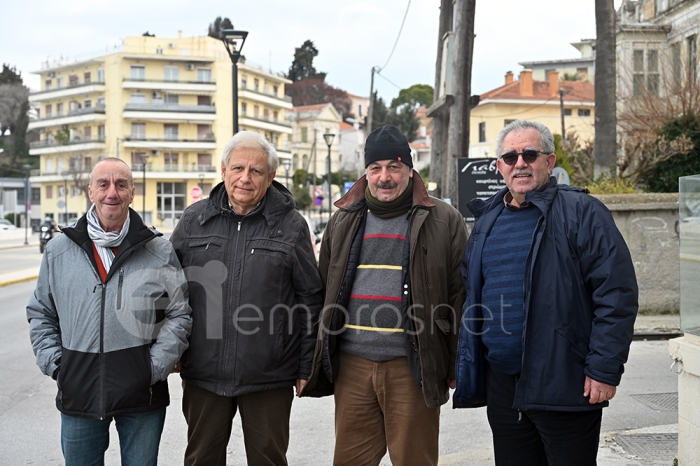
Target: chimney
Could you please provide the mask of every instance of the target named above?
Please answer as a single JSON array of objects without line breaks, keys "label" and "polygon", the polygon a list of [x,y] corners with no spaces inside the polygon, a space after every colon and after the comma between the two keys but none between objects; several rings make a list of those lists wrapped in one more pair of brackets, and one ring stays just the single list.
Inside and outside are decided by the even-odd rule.
[{"label": "chimney", "polygon": [[512,72],[513,71],[508,71],[505,76],[505,84],[511,84],[513,81],[514,76]]},{"label": "chimney", "polygon": [[558,72],[556,71],[550,71],[549,74],[548,78],[549,84],[549,93],[550,97],[554,97],[558,94],[559,90]]},{"label": "chimney", "polygon": [[533,97],[533,91],[532,70],[528,69],[520,71],[520,76],[519,80],[520,84],[520,92],[521,96],[529,97]]},{"label": "chimney", "polygon": [[182,38],[182,30],[178,30],[178,38]]}]

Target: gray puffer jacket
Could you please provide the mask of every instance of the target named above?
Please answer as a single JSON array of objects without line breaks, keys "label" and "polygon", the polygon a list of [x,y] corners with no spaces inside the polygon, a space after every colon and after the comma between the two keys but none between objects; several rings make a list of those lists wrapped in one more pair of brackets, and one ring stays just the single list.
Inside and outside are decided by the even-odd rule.
[{"label": "gray puffer jacket", "polygon": [[166,379],[188,345],[187,340],[191,326],[190,308],[187,302],[185,277],[171,245],[156,232],[145,227],[137,213],[130,209],[130,230],[120,246],[104,283],[100,279],[85,215],[72,227],[63,229],[63,234],[49,241],[42,263],[36,289],[27,306],[30,334],[37,364],[43,373],[58,380],[57,408],[65,414],[95,418],[155,410],[168,405],[169,397]]},{"label": "gray puffer jacket", "polygon": [[193,310],[193,328],[189,350],[184,353],[181,376],[186,382],[222,396],[233,396],[294,385],[297,378],[309,378],[315,339],[313,328],[322,307],[322,287],[306,222],[294,208],[293,196],[280,184],[274,180],[260,205],[246,216],[239,217],[228,206],[228,195],[222,182],[213,189],[209,198],[195,203],[186,210],[170,238],[190,283],[190,304]]}]

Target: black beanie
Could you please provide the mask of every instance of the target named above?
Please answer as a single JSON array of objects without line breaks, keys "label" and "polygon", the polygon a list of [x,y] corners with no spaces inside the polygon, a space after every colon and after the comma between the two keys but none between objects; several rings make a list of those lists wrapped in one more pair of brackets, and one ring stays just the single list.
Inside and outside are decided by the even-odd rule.
[{"label": "black beanie", "polygon": [[374,162],[385,160],[395,160],[403,162],[409,167],[413,167],[410,147],[406,136],[397,128],[391,125],[387,125],[378,128],[371,133],[368,137],[365,144],[365,167]]}]

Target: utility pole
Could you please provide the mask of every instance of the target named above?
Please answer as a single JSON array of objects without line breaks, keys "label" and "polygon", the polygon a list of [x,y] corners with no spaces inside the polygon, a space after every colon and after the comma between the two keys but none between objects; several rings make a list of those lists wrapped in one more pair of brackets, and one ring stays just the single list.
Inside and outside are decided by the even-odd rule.
[{"label": "utility pole", "polygon": [[372,124],[374,105],[374,78],[375,72],[377,67],[373,66],[371,70],[371,83],[369,101],[368,111],[366,120],[365,131],[365,138],[371,133],[372,129]]},{"label": "utility pole", "polygon": [[454,40],[449,47],[453,47],[452,54],[452,93],[455,102],[449,108],[448,144],[445,163],[445,175],[443,197],[451,199],[453,205],[457,205],[458,200],[457,177],[457,159],[461,157],[468,157],[469,150],[471,77],[474,36],[474,18],[475,0],[454,0]]}]

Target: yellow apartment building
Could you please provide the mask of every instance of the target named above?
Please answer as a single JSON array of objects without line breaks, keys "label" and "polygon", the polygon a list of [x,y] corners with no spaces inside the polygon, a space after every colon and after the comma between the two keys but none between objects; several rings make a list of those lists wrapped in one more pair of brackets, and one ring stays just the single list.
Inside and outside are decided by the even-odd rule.
[{"label": "yellow apartment building", "polygon": [[[86,191],[90,170],[96,162],[106,157],[119,157],[132,167],[137,196],[132,207],[143,216],[148,225],[172,227],[187,206],[194,202],[191,190],[198,185],[206,195],[221,180],[220,154],[233,133],[231,63],[221,41],[207,36],[183,38],[181,34],[179,38],[126,37],[121,45],[102,56],[78,61],[45,63],[37,73],[41,76],[41,90],[29,95],[38,117],[30,122],[29,129],[39,130],[40,139],[30,147],[30,155],[40,156],[40,169],[32,174],[32,183],[40,183],[42,212],[61,223],[83,214],[90,205]],[[273,143],[282,159],[290,159],[289,138],[292,131],[285,112],[292,108],[291,99],[284,95],[284,86],[291,81],[244,62],[243,56],[238,64],[239,129],[261,132]]]},{"label": "yellow apartment building", "polygon": [[479,105],[471,110],[470,119],[470,141],[469,158],[496,157],[495,142],[498,134],[503,127],[512,121],[518,119],[536,121],[545,125],[554,133],[561,134],[560,89],[564,91],[564,125],[566,133],[575,132],[581,141],[594,139],[594,125],[595,117],[593,84],[581,81],[560,81],[557,70],[549,72],[547,81],[532,80],[532,70],[522,70],[518,80],[514,79],[513,73],[508,72],[505,77],[505,84],[481,95]]}]

